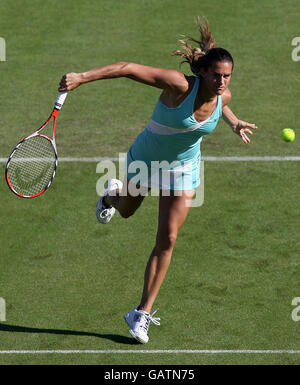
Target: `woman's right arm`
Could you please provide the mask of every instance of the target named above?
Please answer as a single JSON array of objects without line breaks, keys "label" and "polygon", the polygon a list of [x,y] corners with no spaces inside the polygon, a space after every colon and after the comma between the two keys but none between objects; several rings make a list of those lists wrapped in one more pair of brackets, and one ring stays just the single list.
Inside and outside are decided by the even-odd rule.
[{"label": "woman's right arm", "polygon": [[81,73],[70,73],[63,76],[60,82],[59,92],[61,92],[73,90],[82,84],[98,80],[117,78],[126,77],[136,81],[168,91],[177,94],[182,94],[187,92],[189,85],[184,74],[178,71],[152,67],[134,63],[122,62],[116,63],[89,70],[89,71]]}]

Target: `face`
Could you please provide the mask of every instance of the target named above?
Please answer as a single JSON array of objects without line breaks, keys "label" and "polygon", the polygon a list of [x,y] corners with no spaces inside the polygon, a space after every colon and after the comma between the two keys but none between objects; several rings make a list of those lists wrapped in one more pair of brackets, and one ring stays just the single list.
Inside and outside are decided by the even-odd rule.
[{"label": "face", "polygon": [[209,67],[207,71],[201,69],[201,75],[204,81],[206,86],[213,94],[218,95],[222,95],[224,91],[225,91],[229,84],[232,73],[232,63],[227,61],[223,61],[221,62],[215,62]]}]

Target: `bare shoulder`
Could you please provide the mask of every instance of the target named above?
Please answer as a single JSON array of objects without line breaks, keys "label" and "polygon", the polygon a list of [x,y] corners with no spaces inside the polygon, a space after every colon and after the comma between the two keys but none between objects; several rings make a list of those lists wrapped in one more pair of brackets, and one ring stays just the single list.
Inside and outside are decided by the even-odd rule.
[{"label": "bare shoulder", "polygon": [[179,71],[175,70],[168,70],[174,73],[174,82],[176,79],[176,85],[178,89],[184,93],[188,92],[191,86],[193,86],[193,85],[195,81],[195,77],[193,76],[187,76]]},{"label": "bare shoulder", "polygon": [[177,71],[174,71],[174,76],[175,76],[173,85],[171,87],[164,89],[159,99],[167,106],[171,108],[175,108],[182,103],[182,101],[186,98],[193,88],[195,81],[195,76],[187,76]]},{"label": "bare shoulder", "polygon": [[230,92],[229,88],[227,88],[222,95],[222,105],[223,107],[227,105],[230,102],[231,98],[231,90]]},{"label": "bare shoulder", "polygon": [[185,93],[189,89],[189,84],[184,74],[176,70],[171,69],[157,68],[149,66],[142,65],[135,63],[125,63],[123,71],[123,75],[137,81],[141,82],[145,84],[173,92]]}]

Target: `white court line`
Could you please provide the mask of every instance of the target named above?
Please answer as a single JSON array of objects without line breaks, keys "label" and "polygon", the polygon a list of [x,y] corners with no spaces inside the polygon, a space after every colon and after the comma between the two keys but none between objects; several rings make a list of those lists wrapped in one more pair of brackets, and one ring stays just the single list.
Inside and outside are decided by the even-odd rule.
[{"label": "white court line", "polygon": [[[0,354],[300,354],[300,350],[0,350]],[[264,161],[268,162],[277,161],[300,161],[300,156],[243,156],[245,157],[231,156],[223,157],[203,156],[202,160],[210,162],[226,161],[241,162],[255,161],[256,162]],[[63,157],[58,159],[61,162],[99,162],[105,160],[117,161],[120,159],[116,157]],[[0,158],[0,163],[6,163],[7,158]]]},{"label": "white court line", "polygon": [[233,156],[223,157],[219,156],[217,157],[209,156],[205,157],[206,156],[202,157],[202,160],[207,161],[235,161],[239,162],[244,161],[248,162],[249,161],[264,161],[268,162],[273,161],[300,161],[300,156],[245,156],[241,157],[237,156]]},{"label": "white court line", "polygon": [[0,350],[0,354],[300,354],[300,350]]},{"label": "white court line", "polygon": [[[209,162],[218,162],[222,161],[239,162],[247,162],[251,161],[258,162],[263,161],[267,162],[278,161],[300,161],[300,156],[223,156],[202,156],[202,160]],[[117,161],[120,159],[117,157],[60,157],[58,162],[99,162],[104,160]],[[7,163],[7,158],[0,158],[0,163]]]}]

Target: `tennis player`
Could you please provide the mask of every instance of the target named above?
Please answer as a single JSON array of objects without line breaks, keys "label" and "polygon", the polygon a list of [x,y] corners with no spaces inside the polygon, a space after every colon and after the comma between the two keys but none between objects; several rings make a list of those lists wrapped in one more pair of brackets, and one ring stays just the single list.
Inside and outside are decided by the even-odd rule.
[{"label": "tennis player", "polygon": [[[176,70],[158,68],[127,62],[120,62],[93,69],[83,73],[69,73],[61,78],[59,91],[70,91],[85,83],[99,80],[125,77],[162,90],[148,125],[138,136],[127,153],[126,177],[123,183],[116,179],[110,180],[104,194],[97,203],[96,216],[101,223],[108,223],[117,209],[123,218],[131,217],[141,204],[148,190],[156,183],[160,189],[159,202],[158,227],[156,241],[147,264],[144,277],[144,286],[139,305],[124,316],[130,328],[130,334],[141,343],[148,343],[148,331],[150,322],[160,325],[159,318],[155,318],[151,310],[167,272],[178,233],[186,218],[196,189],[200,182],[200,145],[203,136],[212,132],[215,128],[221,116],[245,144],[250,142],[249,136],[257,126],[238,119],[228,106],[232,94],[228,88],[234,65],[233,58],[227,50],[217,47],[206,19],[199,19],[197,23],[200,34],[200,41],[190,38],[181,40],[183,51],[176,51],[172,54],[179,56],[190,65],[190,69],[195,76],[187,76]],[[146,166],[147,173],[136,172],[141,163]],[[158,162],[170,165],[161,169],[156,167]],[[191,42],[195,43],[199,46],[193,49]]]}]

